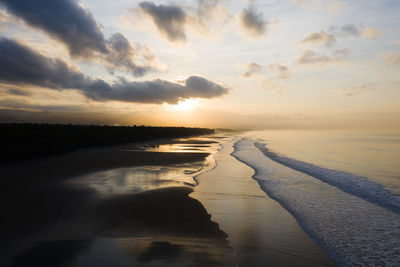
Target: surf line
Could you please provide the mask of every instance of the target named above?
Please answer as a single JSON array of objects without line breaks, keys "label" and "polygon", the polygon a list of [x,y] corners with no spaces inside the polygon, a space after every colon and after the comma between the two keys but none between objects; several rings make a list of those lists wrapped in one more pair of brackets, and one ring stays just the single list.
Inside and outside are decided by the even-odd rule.
[{"label": "surf line", "polygon": [[337,188],[344,192],[361,198],[367,201],[380,206],[396,213],[400,213],[400,195],[392,193],[381,186],[365,177],[356,175],[343,171],[335,170],[324,168],[305,162],[279,155],[269,150],[264,143],[258,142],[254,142],[254,146],[262,152],[267,157],[276,162],[294,170],[301,172],[328,184]]}]

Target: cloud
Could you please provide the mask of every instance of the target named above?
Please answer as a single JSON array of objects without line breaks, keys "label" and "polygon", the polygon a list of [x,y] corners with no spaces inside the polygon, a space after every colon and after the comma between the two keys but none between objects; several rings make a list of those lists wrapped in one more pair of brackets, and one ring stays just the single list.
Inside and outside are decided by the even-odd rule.
[{"label": "cloud", "polygon": [[40,28],[67,45],[72,56],[86,56],[90,55],[95,51],[106,53],[107,49],[101,27],[94,19],[91,13],[78,4],[77,1],[71,0],[58,0],[60,1],[44,0],[29,1],[23,0],[0,0],[1,3],[5,4],[7,11],[16,16],[22,18],[25,22],[34,27]]},{"label": "cloud", "polygon": [[278,74],[277,77],[280,79],[282,79],[286,80],[291,78],[292,76],[290,72],[288,67],[280,64],[276,62],[276,63],[270,65],[270,67],[276,70]]},{"label": "cloud", "polygon": [[[290,79],[292,76],[290,72],[288,67],[277,62],[274,63],[267,66],[268,67],[269,67],[272,71],[276,73],[276,78],[284,80]],[[265,66],[263,66],[254,62],[252,62],[247,65],[247,69],[242,75],[243,78],[249,78],[255,75],[256,74],[260,74]]]},{"label": "cloud", "polygon": [[362,34],[363,37],[369,39],[376,39],[382,36],[382,32],[378,29],[376,28],[371,27],[364,29],[364,30]]},{"label": "cloud", "polygon": [[186,41],[185,27],[186,19],[187,18],[186,14],[180,7],[172,5],[170,6],[165,5],[161,5],[157,6],[152,2],[141,2],[139,5],[140,10],[149,16],[150,16],[154,23],[157,27],[161,34],[165,36],[169,40],[173,42],[176,41]]},{"label": "cloud", "polygon": [[203,34],[215,33],[214,30],[219,30],[221,26],[224,26],[232,17],[231,13],[221,4],[222,0],[197,0],[197,6],[193,7],[188,5],[179,5],[174,4],[166,5],[156,5],[154,2],[146,1],[140,3],[137,8],[128,10],[136,18],[144,15],[150,18],[158,30],[161,36],[172,42],[187,42],[187,31]]},{"label": "cloud", "polygon": [[304,51],[302,55],[298,58],[297,62],[301,64],[318,64],[322,65],[330,63],[338,63],[342,62],[346,59],[350,52],[346,49],[338,49],[333,52],[333,57],[331,57],[324,55],[317,54],[317,53],[311,50],[308,50]]},{"label": "cloud", "polygon": [[400,66],[400,52],[389,52],[391,53],[386,53],[381,55],[381,59],[382,58],[389,64],[393,66]]},{"label": "cloud", "polygon": [[332,61],[332,58],[328,57],[324,55],[320,55],[311,50],[307,50],[303,52],[303,53],[297,61],[298,62],[302,64],[323,64],[328,63]]},{"label": "cloud", "polygon": [[373,27],[368,27],[364,29],[356,27],[355,25],[351,24],[346,24],[340,28],[340,33],[344,36],[351,36],[358,37],[360,36],[367,39],[376,39],[382,36],[382,32],[378,29]]},{"label": "cloud", "polygon": [[122,78],[112,84],[100,79],[96,79],[86,76],[78,69],[69,65],[61,59],[56,59],[47,57],[38,53],[26,46],[13,40],[5,38],[0,38],[0,81],[9,84],[28,84],[57,90],[74,89],[83,93],[87,98],[99,101],[104,101],[113,100],[126,102],[143,103],[154,103],[158,104],[165,103],[175,104],[182,100],[190,98],[212,98],[221,96],[227,94],[229,89],[198,76],[192,76],[185,80],[184,84],[170,82],[158,79],[156,80],[140,82],[130,82]]},{"label": "cloud", "polygon": [[161,104],[164,103],[175,104],[182,100],[190,98],[212,98],[221,96],[227,94],[229,90],[224,87],[198,76],[192,76],[185,80],[183,85],[158,79],[150,81],[140,82],[129,82],[122,78],[118,81],[111,85],[101,80],[94,80],[84,88],[84,93],[86,97],[99,101],[115,100],[124,102],[147,103]]},{"label": "cloud", "polygon": [[188,8],[187,14],[189,14],[188,16],[189,24],[193,30],[199,31],[201,33],[208,33],[219,34],[220,30],[229,22],[230,22],[233,17],[231,13],[222,3],[225,0],[196,0],[197,4],[197,8]]},{"label": "cloud", "polygon": [[333,56],[337,58],[343,58],[343,59],[348,57],[352,52],[352,49],[350,48],[342,48],[340,49],[335,49],[332,53]]},{"label": "cloud", "polygon": [[398,90],[398,89],[400,85],[400,80],[394,80],[390,81],[380,82],[379,84],[373,83],[360,83],[359,85],[341,90],[344,96],[352,96],[367,92],[369,92],[377,90]]},{"label": "cloud", "polygon": [[374,86],[370,84],[367,84],[363,83],[354,87],[343,90],[343,94],[346,96],[352,96],[357,95],[361,93],[372,91],[376,90],[377,88]]},{"label": "cloud", "polygon": [[302,40],[297,43],[302,44],[322,45],[330,46],[333,45],[336,41],[335,36],[331,34],[327,34],[325,31],[322,31],[318,32],[312,33],[308,35]]},{"label": "cloud", "polygon": [[[111,70],[118,69],[131,72],[135,76],[143,76],[148,70],[152,69],[151,62],[145,62],[144,67],[134,61],[138,58],[142,49],[138,46],[133,47],[125,37],[119,33],[115,33],[108,40],[104,36],[102,28],[96,21],[90,11],[85,8],[75,0],[37,0],[33,1],[25,0],[0,0],[0,3],[4,4],[8,12],[17,17],[22,18],[24,22],[32,27],[40,29],[44,31],[52,37],[66,45],[72,57],[82,59],[99,61]],[[120,50],[120,44],[124,41],[124,49]]]},{"label": "cloud", "polygon": [[248,64],[246,72],[245,71],[242,75],[242,77],[246,78],[250,78],[252,75],[256,74],[261,73],[262,66],[256,63],[253,62]]},{"label": "cloud", "polygon": [[13,40],[5,38],[0,38],[0,80],[17,84],[20,83],[24,83],[57,89],[74,88],[85,82],[85,77],[79,70],[69,65],[64,61],[60,59],[52,59],[44,56]]},{"label": "cloud", "polygon": [[220,3],[224,0],[198,0],[196,1],[198,5],[196,12],[198,17],[200,17],[206,19],[210,17],[210,13],[211,14],[222,7]]},{"label": "cloud", "polygon": [[253,7],[248,7],[250,8],[244,8],[239,14],[239,22],[244,32],[248,35],[252,37],[258,37],[262,35],[266,32],[267,22],[264,18],[264,17],[263,13],[257,13]]},{"label": "cloud", "polygon": [[32,94],[31,92],[24,90],[23,90],[16,88],[7,88],[6,91],[9,94],[19,96],[31,96]]},{"label": "cloud", "polygon": [[[109,48],[109,52],[104,56],[104,64],[108,67],[111,73],[116,68],[127,71],[131,71],[135,77],[141,77],[145,75],[148,71],[153,70],[154,66],[152,66],[152,63],[156,63],[156,58],[147,47],[142,46],[137,43],[134,48],[126,37],[120,33],[114,33],[107,41],[107,47]],[[142,55],[142,56],[146,64],[139,64],[135,63],[133,59],[136,58],[138,54]]]},{"label": "cloud", "polygon": [[361,35],[362,31],[354,25],[352,24],[345,24],[347,25],[343,25],[340,29],[343,35],[348,36],[357,36]]},{"label": "cloud", "polygon": [[15,23],[15,19],[4,11],[0,9],[0,32],[1,32],[6,28],[14,24]]}]

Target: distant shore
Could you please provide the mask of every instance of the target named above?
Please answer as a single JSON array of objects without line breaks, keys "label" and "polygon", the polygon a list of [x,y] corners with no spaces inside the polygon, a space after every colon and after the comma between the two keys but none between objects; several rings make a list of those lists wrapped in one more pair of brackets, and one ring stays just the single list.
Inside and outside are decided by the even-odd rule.
[{"label": "distant shore", "polygon": [[32,158],[55,155],[73,151],[84,148],[111,146],[127,143],[148,141],[157,139],[168,138],[180,138],[215,133],[214,129],[200,128],[176,127],[125,126],[109,126],[87,125],[57,124],[6,123],[0,123],[0,145],[2,148],[0,151],[0,163],[2,162]]}]

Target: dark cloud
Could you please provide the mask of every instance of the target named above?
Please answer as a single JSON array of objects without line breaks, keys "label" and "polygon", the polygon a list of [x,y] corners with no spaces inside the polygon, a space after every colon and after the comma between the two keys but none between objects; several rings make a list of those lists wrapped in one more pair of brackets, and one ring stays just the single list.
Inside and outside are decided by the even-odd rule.
[{"label": "dark cloud", "polygon": [[57,89],[75,88],[84,82],[86,78],[84,76],[80,71],[68,65],[65,61],[58,59],[52,59],[44,56],[13,40],[5,38],[0,38],[0,80],[16,84],[23,83],[30,84]]},{"label": "dark cloud", "polygon": [[239,21],[242,27],[245,31],[249,35],[257,37],[260,36],[266,32],[267,21],[265,20],[263,15],[262,13],[258,13],[251,7],[247,8],[245,8],[240,12],[239,17]]},{"label": "dark cloud", "polygon": [[90,11],[81,6],[77,0],[37,0],[33,1],[29,0],[0,0],[0,3],[4,4],[8,12],[23,19],[29,25],[44,31],[54,38],[60,41],[66,45],[72,57],[101,61],[101,63],[105,65],[111,70],[116,68],[131,72],[136,76],[141,76],[152,68],[149,66],[140,66],[134,62],[138,55],[139,51],[130,45],[128,40],[122,34],[118,33],[112,35],[110,39],[105,39],[101,26],[96,21]]},{"label": "dark cloud", "polygon": [[217,97],[225,94],[230,90],[226,88],[199,76],[190,76],[185,82],[185,86],[190,89],[192,95],[199,98],[206,98]]},{"label": "dark cloud", "polygon": [[346,37],[352,36],[353,37],[362,37],[368,39],[376,39],[380,37],[382,37],[383,33],[378,28],[372,27],[368,27],[366,28],[362,27],[358,27],[352,24],[346,24],[339,28],[335,26],[331,27],[330,29],[331,31],[335,31],[339,36]]},{"label": "dark cloud", "polygon": [[197,5],[193,6],[185,4],[180,5],[172,4],[164,4],[158,5],[150,1],[141,2],[135,9],[130,10],[132,14],[136,14],[148,16],[152,21],[158,30],[162,37],[166,38],[169,42],[185,42],[187,39],[187,31],[194,31],[203,34],[213,33],[219,29],[221,25],[225,25],[232,17],[230,12],[220,3],[224,0],[196,0]]},{"label": "dark cloud", "polygon": [[157,80],[141,82],[129,82],[121,77],[117,82],[110,84],[100,79],[95,79],[86,76],[79,70],[59,59],[55,59],[44,56],[32,50],[26,46],[10,39],[0,38],[0,81],[5,83],[14,84],[27,84],[61,90],[66,89],[75,89],[80,91],[87,97],[99,101],[117,100],[118,101],[142,103],[168,103],[173,104],[185,99],[192,98],[212,98],[221,96],[228,93],[228,89],[217,84],[200,77],[194,76],[188,78],[184,84],[174,83],[157,79]]},{"label": "dark cloud", "polygon": [[354,25],[352,24],[347,24],[343,26],[340,29],[343,34],[349,36],[360,36],[362,32],[361,30]]},{"label": "dark cloud", "polygon": [[175,104],[184,99],[193,98],[213,98],[227,94],[228,89],[198,76],[191,76],[186,80],[184,85],[179,84],[157,79],[156,80],[141,82],[131,82],[121,79],[112,85],[110,85],[101,80],[97,80],[88,86],[84,93],[89,98],[100,101],[107,100],[115,100],[127,102],[150,103],[155,103],[160,104],[164,103]]},{"label": "dark cloud", "polygon": [[246,72],[241,75],[245,78],[248,78],[252,76],[254,74],[261,73],[262,67],[262,66],[256,63],[253,62],[248,64]]},{"label": "dark cloud", "polygon": [[95,20],[90,12],[79,5],[77,1],[73,0],[37,0],[33,1],[27,0],[0,0],[1,3],[5,4],[7,11],[18,17],[22,18],[26,23],[34,27],[40,28],[59,40],[66,44],[72,56],[86,56],[91,55],[95,51],[103,53],[107,53],[106,41],[105,41],[101,27]]},{"label": "dark cloud", "polygon": [[329,34],[323,31],[318,32],[312,33],[308,35],[298,43],[303,44],[308,44],[306,43],[313,44],[322,44],[328,46],[329,46],[333,45],[336,41],[335,36],[331,34]]},{"label": "dark cloud", "polygon": [[146,14],[150,16],[154,23],[157,27],[161,34],[165,36],[169,40],[173,42],[176,41],[186,41],[185,26],[187,16],[185,12],[180,7],[172,5],[171,6],[163,5],[156,5],[152,2],[141,2],[139,5],[140,10]]},{"label": "dark cloud", "polygon": [[9,94],[19,96],[31,96],[32,94],[31,92],[24,90],[23,90],[16,88],[7,88],[6,91]]},{"label": "dark cloud", "polygon": [[[107,41],[107,46],[109,50],[105,57],[106,62],[111,63],[109,67],[112,71],[114,67],[121,69],[125,69],[127,71],[132,71],[133,75],[137,77],[143,76],[152,69],[150,66],[140,66],[135,63],[132,59],[137,57],[139,52],[137,48],[134,48],[126,37],[120,33],[114,33]],[[151,61],[154,59],[149,58],[147,60]]]}]

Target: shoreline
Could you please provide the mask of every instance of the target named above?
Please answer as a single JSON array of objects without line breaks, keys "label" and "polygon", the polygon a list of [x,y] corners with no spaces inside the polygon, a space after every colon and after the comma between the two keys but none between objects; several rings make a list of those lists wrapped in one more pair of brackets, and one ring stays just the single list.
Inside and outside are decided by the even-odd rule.
[{"label": "shoreline", "polygon": [[[0,205],[5,215],[4,226],[2,230],[4,238],[0,244],[6,256],[0,257],[0,263],[14,264],[38,261],[31,255],[38,255],[44,251],[52,251],[52,247],[61,247],[55,253],[62,255],[70,266],[94,266],[100,261],[116,263],[123,260],[130,264],[120,266],[138,265],[149,262],[162,266],[199,264],[229,266],[237,264],[244,266],[263,263],[280,264],[293,267],[292,261],[304,266],[335,265],[307,235],[302,232],[295,220],[280,206],[272,201],[255,183],[248,168],[228,153],[231,139],[217,138],[170,139],[145,143],[133,143],[109,147],[86,149],[52,157],[0,164],[0,171],[7,174],[2,180],[1,194],[4,199]],[[198,185],[182,182],[183,174],[191,178]],[[213,153],[215,164],[205,166],[206,160]],[[182,145],[202,150],[194,152],[182,150]],[[246,222],[254,225],[253,232],[241,225]],[[284,236],[288,233],[297,240],[294,244]],[[306,248],[291,247],[299,242],[306,244]],[[148,184],[157,182],[154,186],[140,188],[141,183]],[[105,246],[114,251],[110,254],[102,252]],[[271,221],[270,216],[280,218],[283,222]],[[99,185],[105,190],[97,190]],[[261,217],[261,209],[266,210]],[[250,207],[243,210],[243,205]]]},{"label": "shoreline", "polygon": [[216,166],[214,170],[198,175],[199,185],[191,195],[202,203],[212,216],[212,220],[219,224],[221,228],[228,234],[228,240],[235,253],[236,262],[241,266],[261,266],[267,263],[271,265],[282,266],[339,266],[336,262],[314,241],[302,230],[295,218],[278,203],[267,195],[260,187],[257,181],[252,178],[254,171],[251,167],[237,160],[232,154],[235,141],[231,141],[224,143],[220,153],[216,155]]}]

